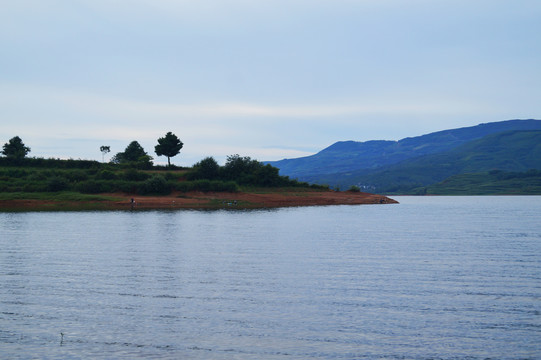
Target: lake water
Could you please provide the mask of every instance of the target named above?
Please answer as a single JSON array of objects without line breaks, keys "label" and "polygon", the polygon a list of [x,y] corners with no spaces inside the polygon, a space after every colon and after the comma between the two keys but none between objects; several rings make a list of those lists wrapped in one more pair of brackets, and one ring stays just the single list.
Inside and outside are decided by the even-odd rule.
[{"label": "lake water", "polygon": [[541,359],[541,197],[397,197],[399,205],[377,205],[306,207],[251,211],[231,210],[208,211],[58,212],[0,213],[0,358],[88,359],[410,359]]}]

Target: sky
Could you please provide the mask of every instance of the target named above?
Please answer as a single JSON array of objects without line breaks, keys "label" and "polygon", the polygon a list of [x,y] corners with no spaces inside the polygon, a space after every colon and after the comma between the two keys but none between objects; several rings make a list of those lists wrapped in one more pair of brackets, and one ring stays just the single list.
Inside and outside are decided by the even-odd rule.
[{"label": "sky", "polygon": [[262,161],[301,157],[314,154],[337,141],[397,140],[436,131],[511,119],[541,119],[541,0],[30,0],[0,0],[0,144],[17,135],[33,150],[28,156],[102,160],[100,145],[112,147],[106,160],[136,139],[159,165],[168,161],[153,152],[158,139],[171,130],[185,144],[179,155],[171,159],[175,165],[189,166],[210,155],[223,164],[228,155],[238,154]]}]

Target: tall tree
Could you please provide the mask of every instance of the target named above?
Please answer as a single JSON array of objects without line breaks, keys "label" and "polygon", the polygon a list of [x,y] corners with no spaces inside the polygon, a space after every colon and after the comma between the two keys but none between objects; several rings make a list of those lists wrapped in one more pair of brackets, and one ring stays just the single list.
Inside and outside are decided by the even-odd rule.
[{"label": "tall tree", "polygon": [[102,146],[101,145],[100,150],[102,153],[102,162],[104,162],[104,156],[108,153],[110,152],[110,146]]},{"label": "tall tree", "polygon": [[168,162],[168,166],[170,166],[170,158],[175,156],[179,153],[183,146],[183,144],[176,135],[175,136],[172,132],[168,132],[164,137],[158,139],[158,145],[155,146],[155,153],[159,156],[167,156]]},{"label": "tall tree", "polygon": [[134,162],[138,161],[142,157],[146,156],[147,154],[142,146],[136,141],[132,141],[126,148],[123,154],[123,156],[124,160],[129,162],[130,161]]},{"label": "tall tree", "polygon": [[19,136],[16,136],[10,139],[8,143],[4,144],[3,147],[2,154],[9,158],[22,159],[32,150],[29,147],[25,146],[22,140]]},{"label": "tall tree", "polygon": [[212,157],[208,157],[193,165],[193,170],[190,175],[194,179],[203,179],[214,180],[219,177],[220,167],[216,160]]},{"label": "tall tree", "polygon": [[147,154],[142,146],[136,141],[132,141],[126,148],[124,152],[120,152],[115,155],[111,160],[112,163],[122,164],[123,163],[133,163],[140,167],[152,167],[152,158]]}]

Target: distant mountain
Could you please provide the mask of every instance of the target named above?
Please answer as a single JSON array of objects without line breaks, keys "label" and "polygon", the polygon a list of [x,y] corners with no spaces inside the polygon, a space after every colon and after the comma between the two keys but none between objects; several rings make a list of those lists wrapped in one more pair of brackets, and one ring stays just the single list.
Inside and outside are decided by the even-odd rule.
[{"label": "distant mountain", "polygon": [[397,141],[338,142],[314,155],[302,158],[282,160],[268,163],[280,169],[280,174],[308,182],[338,186],[342,188],[356,185],[372,191],[389,192],[411,189],[416,186],[423,186],[444,180],[446,177],[461,173],[495,169],[510,171],[523,171],[532,168],[541,168],[541,133],[527,130],[541,130],[541,120],[510,120],[506,121],[482,124],[476,126],[437,132],[417,137],[407,138]]},{"label": "distant mountain", "polygon": [[410,193],[413,189],[430,185],[444,180],[456,174],[475,173],[497,170],[519,172],[531,169],[541,169],[541,131],[532,130],[530,131],[510,131],[488,135],[480,139],[469,142],[445,152],[427,155],[409,159],[402,162],[373,169],[364,169],[346,173],[334,174],[327,176],[323,175],[308,179],[309,182],[326,183],[343,188],[355,185],[370,191],[382,193]]},{"label": "distant mountain", "polygon": [[522,172],[508,172],[497,170],[487,172],[463,174],[455,175],[443,181],[421,189],[417,189],[417,193],[423,194],[440,195],[510,195],[514,194],[527,195],[536,195],[541,194],[541,170],[533,170]]}]

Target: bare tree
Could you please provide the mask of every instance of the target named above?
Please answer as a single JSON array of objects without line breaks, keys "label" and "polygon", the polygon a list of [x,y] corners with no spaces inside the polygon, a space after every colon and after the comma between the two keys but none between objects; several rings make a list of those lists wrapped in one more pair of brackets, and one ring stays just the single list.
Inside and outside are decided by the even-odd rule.
[{"label": "bare tree", "polygon": [[102,146],[101,145],[100,150],[102,153],[102,162],[104,162],[104,158],[106,154],[110,152],[110,146]]}]

